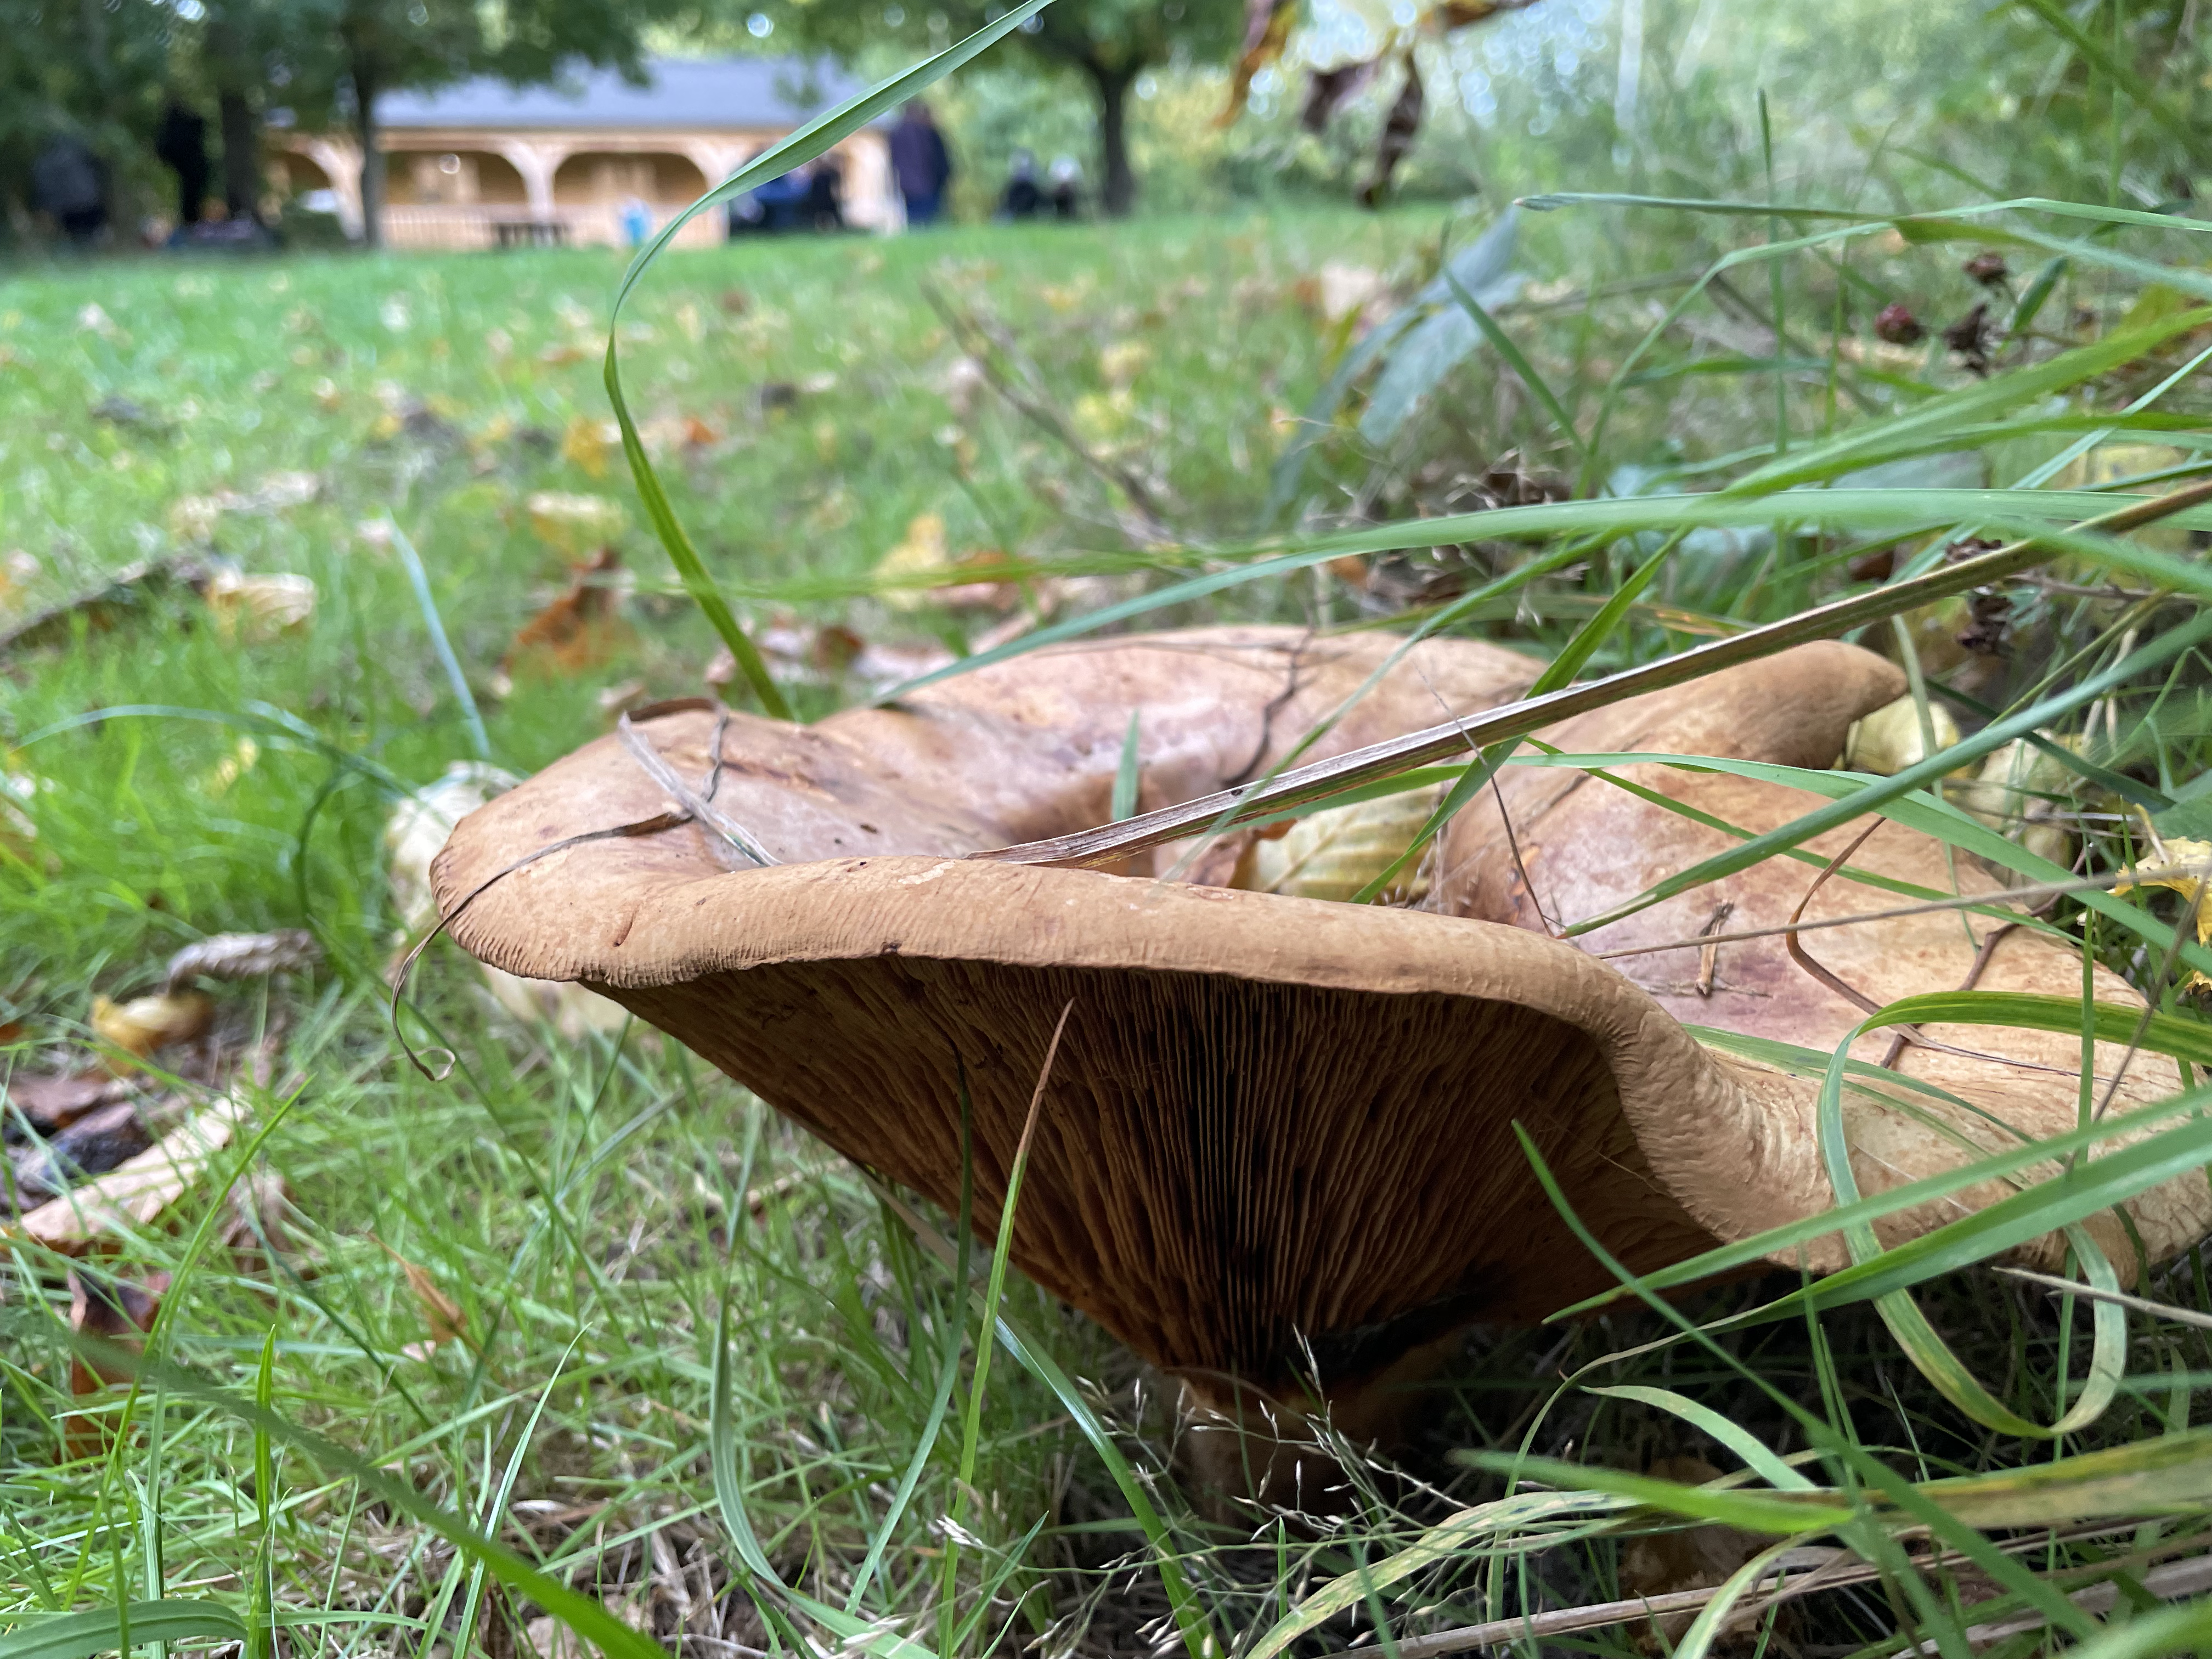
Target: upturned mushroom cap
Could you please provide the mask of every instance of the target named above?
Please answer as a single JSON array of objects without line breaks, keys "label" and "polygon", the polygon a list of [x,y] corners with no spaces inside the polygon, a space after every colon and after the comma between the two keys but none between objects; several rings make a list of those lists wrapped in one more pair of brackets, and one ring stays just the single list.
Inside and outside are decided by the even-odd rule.
[{"label": "upturned mushroom cap", "polygon": [[[613,739],[599,739],[462,822],[433,872],[441,907],[463,946],[509,973],[586,982],[680,1039],[845,1154],[949,1207],[960,1185],[959,1083],[973,1093],[978,1224],[989,1231],[1055,1022],[1072,1003],[1013,1231],[1022,1269],[1215,1403],[1253,1389],[1295,1403],[1315,1371],[1334,1399],[1474,1320],[1531,1321],[1610,1283],[1542,1196],[1510,1128],[1523,1124],[1599,1239],[1641,1271],[1832,1206],[1813,1139],[1814,1081],[1705,1047],[1684,1021],[1832,1048],[1862,1015],[1765,940],[1722,946],[1710,997],[1698,993],[1695,950],[1601,962],[1589,951],[1694,936],[1724,898],[1735,928],[1783,921],[1848,833],[1816,844],[1813,866],[1779,859],[1571,943],[1547,937],[1542,922],[1590,915],[1732,839],[1577,771],[1509,768],[1498,794],[1453,825],[1426,912],[1354,905],[968,857],[1101,819],[1132,709],[1139,709],[1147,805],[1188,798],[1261,773],[1382,665],[1396,641],[1244,629],[1167,635],[1036,654],[942,684],[898,708],[848,712],[809,728],[730,716],[716,803],[786,863],[726,873],[696,826],[584,842],[512,867],[550,843],[662,813],[665,798]],[[1569,722],[1544,736],[1559,749],[1701,753],[1826,767],[1850,721],[1899,694],[1896,670],[1855,647],[1822,644]],[[1316,757],[1511,699],[1529,679],[1527,660],[1493,647],[1447,641],[1418,647],[1307,754]],[[2034,1136],[2073,1126],[2072,1041],[1980,1029],[1930,1033],[1972,1055],[1912,1051],[1901,1064]],[[1808,948],[1876,1001],[1960,984],[1978,950],[1955,915],[1808,933]],[[1878,1099],[1853,1095],[1846,1112],[1860,1182],[1870,1192],[1959,1162],[1960,1146]],[[1817,804],[1784,786],[1643,766],[1627,777],[1753,831]],[[1982,985],[2079,994],[2077,959],[2021,930],[1996,946]],[[2155,1189],[2131,1207],[2155,1255],[2203,1233],[2212,1205],[2201,1180]],[[1887,827],[1853,856],[1853,867],[1948,891],[1941,847]],[[705,775],[714,715],[692,710],[641,728],[684,776]],[[1814,896],[1812,915],[1893,905],[1894,894],[1836,877]],[[1888,1237],[1914,1234],[1999,1194],[1977,1190],[1888,1223]],[[2172,1067],[2137,1056],[2120,1108],[2172,1090]],[[1998,1145],[1988,1126],[1959,1115],[1968,1143]],[[1809,1252],[1816,1269],[1842,1262],[1832,1239]],[[2100,997],[2137,1000],[2108,975]]]}]

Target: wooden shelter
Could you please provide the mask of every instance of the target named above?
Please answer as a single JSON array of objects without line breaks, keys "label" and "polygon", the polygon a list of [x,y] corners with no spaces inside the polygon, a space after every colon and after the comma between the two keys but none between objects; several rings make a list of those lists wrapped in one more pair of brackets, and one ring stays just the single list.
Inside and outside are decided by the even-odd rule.
[{"label": "wooden shelter", "polygon": [[[641,211],[656,230],[697,197],[817,113],[851,94],[857,85],[836,70],[793,59],[743,58],[711,60],[650,59],[644,85],[631,84],[613,70],[584,70],[551,86],[525,88],[481,77],[429,93],[395,93],[379,101],[378,129],[388,179],[384,238],[392,248],[477,248],[523,242],[622,245]],[[361,143],[348,131],[272,131],[272,172],[296,194],[328,190],[347,235],[362,235]],[[883,131],[873,127],[851,136],[831,152],[842,171],[845,219],[857,228],[888,231],[903,222]],[[726,233],[724,215],[703,214],[678,240],[688,246],[720,241]]]}]

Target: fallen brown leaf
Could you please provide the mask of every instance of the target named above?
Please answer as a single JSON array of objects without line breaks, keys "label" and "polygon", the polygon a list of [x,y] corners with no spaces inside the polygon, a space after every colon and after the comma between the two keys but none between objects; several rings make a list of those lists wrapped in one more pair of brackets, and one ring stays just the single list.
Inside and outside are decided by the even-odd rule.
[{"label": "fallen brown leaf", "polygon": [[63,1254],[77,1255],[97,1238],[150,1224],[200,1178],[213,1158],[230,1140],[248,1114],[245,1102],[227,1095],[187,1120],[144,1151],[110,1171],[28,1212],[12,1223],[0,1224],[0,1237],[18,1236]]},{"label": "fallen brown leaf", "polygon": [[465,1328],[465,1316],[460,1306],[444,1293],[426,1269],[400,1255],[380,1238],[374,1239],[380,1248],[398,1265],[422,1313],[429,1332],[429,1349],[450,1341],[474,1349]]},{"label": "fallen brown leaf", "polygon": [[504,676],[566,677],[604,664],[630,642],[633,631],[619,615],[620,594],[606,578],[621,568],[621,556],[614,548],[604,546],[586,562],[573,568],[571,583],[517,631],[500,666]]},{"label": "fallen brown leaf", "polygon": [[16,652],[68,644],[80,617],[88,633],[108,630],[131,611],[145,610],[161,597],[181,588],[199,592],[210,580],[210,571],[200,561],[189,557],[173,557],[136,564],[120,570],[98,587],[36,613],[0,634],[0,659]]},{"label": "fallen brown leaf", "polygon": [[106,1173],[148,1148],[150,1139],[132,1101],[122,1098],[89,1111],[52,1135],[21,1146],[12,1154],[12,1182],[16,1205],[27,1207],[39,1204],[88,1177]]},{"label": "fallen brown leaf", "polygon": [[[1711,1524],[1637,1536],[1622,1551],[1620,1565],[1620,1589],[1629,1596],[1653,1597],[1718,1585],[1759,1552],[1766,1540],[1729,1527]],[[1685,1456],[1656,1459],[1648,1473],[1656,1479],[1698,1486],[1719,1478],[1721,1471],[1700,1458]],[[1680,1612],[1654,1621],[1669,1645],[1679,1638],[1694,1620],[1694,1613]],[[1635,1637],[1639,1650],[1649,1654],[1665,1650],[1648,1629]]]},{"label": "fallen brown leaf", "polygon": [[37,1135],[50,1137],[91,1111],[124,1097],[131,1085],[105,1072],[66,1075],[17,1072],[1,1085],[9,1109],[0,1132],[11,1139],[21,1128],[17,1113]]},{"label": "fallen brown leaf", "polygon": [[[72,1267],[67,1277],[71,1300],[70,1321],[71,1332],[138,1351],[143,1335],[150,1329],[171,1279],[167,1272],[152,1274],[143,1285],[103,1278]],[[71,1462],[97,1455],[108,1444],[111,1431],[104,1417],[73,1411],[64,1414],[64,1454]],[[99,1365],[73,1354],[70,1385],[73,1400],[96,1396],[129,1378],[127,1372]]]}]

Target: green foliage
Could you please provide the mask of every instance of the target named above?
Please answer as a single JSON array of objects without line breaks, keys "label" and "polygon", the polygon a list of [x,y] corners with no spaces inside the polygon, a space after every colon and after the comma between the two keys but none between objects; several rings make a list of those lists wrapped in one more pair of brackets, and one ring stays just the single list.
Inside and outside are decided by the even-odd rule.
[{"label": "green foliage", "polygon": [[[1097,200],[1109,216],[1125,215],[1136,201],[1137,180],[1130,156],[1128,99],[1140,76],[1176,62],[1219,62],[1228,57],[1240,33],[1243,9],[1236,0],[1058,0],[1005,42],[1000,62],[1015,56],[1042,80],[1040,93],[1091,97],[1096,108]],[[769,23],[774,40],[853,57],[863,52],[940,51],[1002,15],[1005,8],[975,0],[952,4],[884,5],[872,0],[744,0],[741,9]],[[979,131],[981,155],[992,156],[998,147],[987,126]]]}]

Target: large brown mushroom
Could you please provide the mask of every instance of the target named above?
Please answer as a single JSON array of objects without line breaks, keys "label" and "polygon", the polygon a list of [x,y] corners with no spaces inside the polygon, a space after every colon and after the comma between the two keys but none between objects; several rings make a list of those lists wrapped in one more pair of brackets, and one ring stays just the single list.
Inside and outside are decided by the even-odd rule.
[{"label": "large brown mushroom", "polygon": [[[1386,665],[1397,641],[1249,629],[1176,633],[1040,652],[807,728],[698,708],[645,720],[636,734],[780,862],[731,871],[698,823],[544,848],[669,811],[665,792],[616,738],[593,742],[461,822],[434,871],[441,906],[464,947],[511,974],[585,982],[684,1042],[848,1156],[949,1207],[960,1189],[960,1081],[973,1092],[978,1225],[990,1230],[1054,1026],[1071,1003],[1013,1231],[1017,1264],[1170,1374],[1218,1422],[1328,1407],[1353,1437],[1393,1433],[1402,1382],[1469,1322],[1533,1321],[1611,1282],[1547,1202],[1510,1129],[1522,1124],[1599,1239],[1632,1268],[1648,1271],[1833,1205],[1814,1137],[1814,1082],[1701,1045],[1684,1022],[1832,1048],[1863,1015],[1847,990],[1875,1002],[1961,984],[2078,994],[2079,959],[2032,933],[1948,913],[1805,933],[1827,982],[1770,939],[1601,960],[1591,952],[1696,938],[1727,903],[1729,932],[1785,921],[1822,872],[1779,858],[1570,942],[1548,929],[1604,910],[1732,838],[1581,771],[1513,767],[1449,828],[1418,909],[1335,903],[1230,888],[1237,841],[1211,848],[1172,883],[1180,849],[1162,849],[1142,876],[1042,867],[969,856],[1101,821],[1133,710],[1148,808],[1261,776]],[[1580,717],[1541,735],[1561,750],[1705,754],[1825,768],[1854,720],[1899,695],[1898,671],[1854,647],[1821,643]],[[2078,1041],[2018,1030],[1935,1029],[1896,1062],[2033,1137],[2074,1127]],[[1534,676],[1527,659],[1484,644],[1431,641],[1406,653],[1303,756],[1312,759],[1511,700]],[[1966,1111],[1943,1127],[1855,1091],[1845,1109],[1858,1182],[1870,1193],[1950,1166],[2002,1133]],[[1817,803],[1784,786],[1644,764],[1622,776],[1742,830],[1770,829]],[[1954,881],[1938,842],[1886,825],[1851,854],[1849,868],[1948,892]],[[2200,1179],[2154,1188],[2130,1207],[2154,1258],[2212,1226],[2212,1195]],[[1813,892],[1807,919],[1894,907],[1897,895],[1836,873]],[[1885,1239],[1912,1235],[2002,1194],[1994,1183],[1885,1221]],[[2139,1054],[2126,1069],[2118,1110],[2173,1091],[2172,1066]],[[1832,1237],[1807,1252],[1815,1271],[1846,1259]],[[2099,996],[2141,1006],[2123,981],[2100,975]],[[1813,843],[1822,860],[1847,846],[1855,829]],[[1962,889],[1996,890],[1979,869],[1960,868]],[[2106,1241],[2117,1261],[2135,1259],[2117,1225]]]}]

